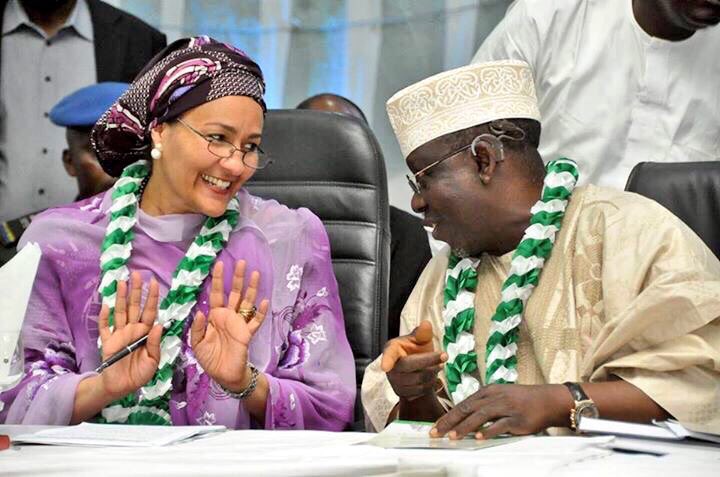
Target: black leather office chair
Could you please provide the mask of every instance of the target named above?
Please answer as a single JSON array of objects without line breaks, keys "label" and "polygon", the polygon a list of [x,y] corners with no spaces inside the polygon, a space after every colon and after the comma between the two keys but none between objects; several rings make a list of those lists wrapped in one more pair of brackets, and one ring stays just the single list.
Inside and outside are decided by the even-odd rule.
[{"label": "black leather office chair", "polygon": [[655,200],[685,222],[708,246],[720,259],[720,161],[712,162],[663,163],[643,162],[636,165],[630,174],[626,187],[627,191],[635,192]]},{"label": "black leather office chair", "polygon": [[339,287],[347,334],[355,358],[358,395],[355,406],[355,430],[361,429],[363,417],[359,396],[360,386],[366,366],[380,354],[387,337],[387,319],[390,245],[387,182],[384,162],[380,148],[372,132],[361,122],[338,114],[304,110],[271,110],[266,117],[262,147],[275,161],[269,168],[258,171],[245,187],[253,194],[266,198],[273,198],[292,208],[307,207],[323,221],[329,235],[333,265]]}]

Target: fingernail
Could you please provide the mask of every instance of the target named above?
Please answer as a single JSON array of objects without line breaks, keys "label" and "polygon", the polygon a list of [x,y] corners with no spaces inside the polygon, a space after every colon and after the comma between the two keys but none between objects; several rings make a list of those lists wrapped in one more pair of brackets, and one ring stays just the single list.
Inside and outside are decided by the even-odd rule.
[{"label": "fingernail", "polygon": [[455,431],[451,431],[448,433],[448,437],[452,440],[458,439],[457,438],[458,436],[456,432]]},{"label": "fingernail", "polygon": [[475,434],[475,439],[478,440],[484,440],[484,437],[482,433],[479,432]]},{"label": "fingernail", "polygon": [[430,432],[430,436],[433,437],[439,437],[439,433],[436,427],[433,427]]}]

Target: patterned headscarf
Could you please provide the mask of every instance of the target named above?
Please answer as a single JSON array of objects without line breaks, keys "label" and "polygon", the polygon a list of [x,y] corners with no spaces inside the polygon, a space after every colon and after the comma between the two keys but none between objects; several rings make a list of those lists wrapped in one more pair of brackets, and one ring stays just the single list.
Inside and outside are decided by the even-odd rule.
[{"label": "patterned headscarf", "polygon": [[100,163],[105,171],[112,176],[118,177],[126,166],[140,159],[148,158],[151,145],[150,131],[158,124],[171,121],[190,109],[225,96],[246,96],[253,99],[266,111],[263,97],[265,86],[261,69],[249,56],[237,48],[205,36],[177,40],[160,52],[148,63],[128,89],[103,115],[92,130],[91,139]]}]

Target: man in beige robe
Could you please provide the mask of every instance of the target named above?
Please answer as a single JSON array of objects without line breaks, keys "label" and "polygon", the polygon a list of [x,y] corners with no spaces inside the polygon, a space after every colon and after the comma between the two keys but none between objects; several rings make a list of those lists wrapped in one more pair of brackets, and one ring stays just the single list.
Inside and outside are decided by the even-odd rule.
[{"label": "man in beige robe", "polygon": [[[493,431],[475,434],[481,439],[504,432],[524,434],[557,427],[569,427],[577,402],[561,383],[579,383],[603,418],[641,421],[672,416],[692,429],[720,433],[720,262],[691,230],[659,204],[637,195],[588,185],[574,190],[551,254],[526,305],[519,331],[517,358],[518,383],[485,386],[452,409],[442,364],[448,357],[443,351],[443,294],[449,257],[434,256],[421,276],[401,315],[401,337],[389,342],[384,353],[367,368],[362,385],[362,402],[371,425],[378,431],[395,417],[438,420],[434,434],[459,438],[494,420]],[[490,320],[501,298],[500,289],[508,275],[512,254],[521,236],[503,230],[524,229],[522,209],[539,197],[539,185],[522,170],[541,160],[533,144],[516,149],[503,140],[505,158],[491,147],[448,161],[443,149],[450,153],[476,133],[495,120],[511,118],[511,124],[540,119],[534,105],[534,86],[526,64],[475,64],[433,77],[403,90],[388,101],[388,111],[411,170],[418,182],[424,177],[416,171],[443,166],[413,196],[413,208],[426,216],[426,225],[435,226],[435,237],[449,242],[452,247],[479,258],[474,331],[480,377],[485,375],[485,352]],[[432,338],[416,339],[423,319],[432,326]],[[472,203],[469,210],[455,195],[463,194]],[[463,238],[462,227],[472,229]]]}]

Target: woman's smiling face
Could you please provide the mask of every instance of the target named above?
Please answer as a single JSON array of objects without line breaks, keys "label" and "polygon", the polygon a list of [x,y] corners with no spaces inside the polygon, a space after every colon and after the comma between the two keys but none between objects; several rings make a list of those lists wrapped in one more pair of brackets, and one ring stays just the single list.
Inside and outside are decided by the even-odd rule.
[{"label": "woman's smiling face", "polygon": [[[189,213],[198,213],[217,218],[225,212],[228,202],[254,173],[254,169],[243,164],[243,152],[248,151],[248,162],[260,143],[264,119],[262,108],[253,99],[243,96],[225,96],[191,109],[181,116],[182,124],[176,121],[159,125],[152,132],[153,145],[161,144],[162,158],[153,161],[153,172],[142,204],[144,209],[154,215]],[[208,141],[201,136],[227,142],[238,148],[230,157],[222,159],[208,151]]]}]

